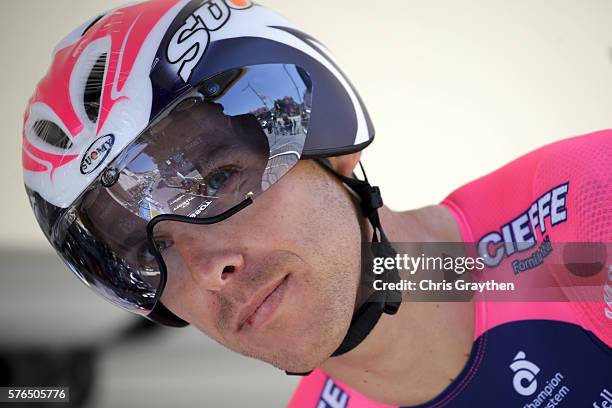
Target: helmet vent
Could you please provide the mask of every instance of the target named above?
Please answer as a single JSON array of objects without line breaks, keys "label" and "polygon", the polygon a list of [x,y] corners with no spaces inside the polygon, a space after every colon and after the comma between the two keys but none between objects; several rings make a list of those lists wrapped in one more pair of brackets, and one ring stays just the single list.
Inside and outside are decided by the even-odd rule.
[{"label": "helmet vent", "polygon": [[84,106],[87,116],[92,122],[96,122],[98,118],[100,107],[100,103],[103,85],[104,75],[106,66],[107,54],[103,53],[97,60],[91,70],[85,87],[84,98]]},{"label": "helmet vent", "polygon": [[63,149],[70,149],[73,145],[70,139],[63,130],[54,123],[50,121],[44,120],[39,120],[34,123],[33,129],[36,134],[41,140],[50,145]]}]

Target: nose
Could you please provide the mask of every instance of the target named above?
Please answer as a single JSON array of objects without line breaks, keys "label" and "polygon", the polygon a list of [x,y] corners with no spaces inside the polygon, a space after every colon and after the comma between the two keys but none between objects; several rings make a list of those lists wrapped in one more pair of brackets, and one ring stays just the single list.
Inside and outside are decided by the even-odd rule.
[{"label": "nose", "polygon": [[187,236],[183,236],[175,240],[177,251],[186,270],[199,287],[206,290],[216,292],[221,291],[234,277],[243,267],[245,262],[243,254],[241,252],[226,248],[222,248],[216,249],[203,247],[194,237]]}]

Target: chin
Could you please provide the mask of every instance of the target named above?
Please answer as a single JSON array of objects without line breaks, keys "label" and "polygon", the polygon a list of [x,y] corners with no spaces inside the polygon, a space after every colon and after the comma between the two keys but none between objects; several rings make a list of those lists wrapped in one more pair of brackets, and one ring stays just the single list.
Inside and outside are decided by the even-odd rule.
[{"label": "chin", "polygon": [[276,341],[272,341],[262,348],[241,353],[248,356],[265,362],[281,370],[296,373],[310,372],[328,360],[340,343],[343,338],[333,341],[331,334],[324,334],[318,338],[303,336],[296,338],[294,336],[280,337],[276,337]]},{"label": "chin", "polygon": [[306,356],[303,354],[291,353],[293,354],[288,354],[269,356],[265,359],[263,361],[281,370],[293,373],[306,373],[312,371],[321,365],[329,356],[322,357],[312,356]]}]

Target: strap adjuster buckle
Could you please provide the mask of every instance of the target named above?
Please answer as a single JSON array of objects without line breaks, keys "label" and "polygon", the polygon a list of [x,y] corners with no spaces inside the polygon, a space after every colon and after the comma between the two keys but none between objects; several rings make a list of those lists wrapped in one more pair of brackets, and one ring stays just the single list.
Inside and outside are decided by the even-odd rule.
[{"label": "strap adjuster buckle", "polygon": [[383,207],[384,203],[382,197],[379,187],[375,186],[370,186],[368,185],[361,195],[361,204],[362,210],[366,216],[370,214],[374,211],[382,207]]}]

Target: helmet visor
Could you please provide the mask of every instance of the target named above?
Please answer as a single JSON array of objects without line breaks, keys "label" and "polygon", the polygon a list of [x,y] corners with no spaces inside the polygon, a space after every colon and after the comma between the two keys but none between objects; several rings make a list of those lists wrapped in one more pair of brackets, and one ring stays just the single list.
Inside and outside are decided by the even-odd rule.
[{"label": "helmet visor", "polygon": [[308,129],[312,88],[308,74],[297,66],[272,64],[253,66],[227,71],[200,83],[186,92],[160,115],[125,149],[110,164],[74,205],[64,211],[53,229],[52,241],[73,272],[86,284],[111,302],[131,311],[146,315],[151,311],[160,297],[165,281],[163,261],[157,258],[148,244],[147,224],[158,215],[171,215],[189,218],[210,219],[217,218],[264,192],[299,161]]}]

